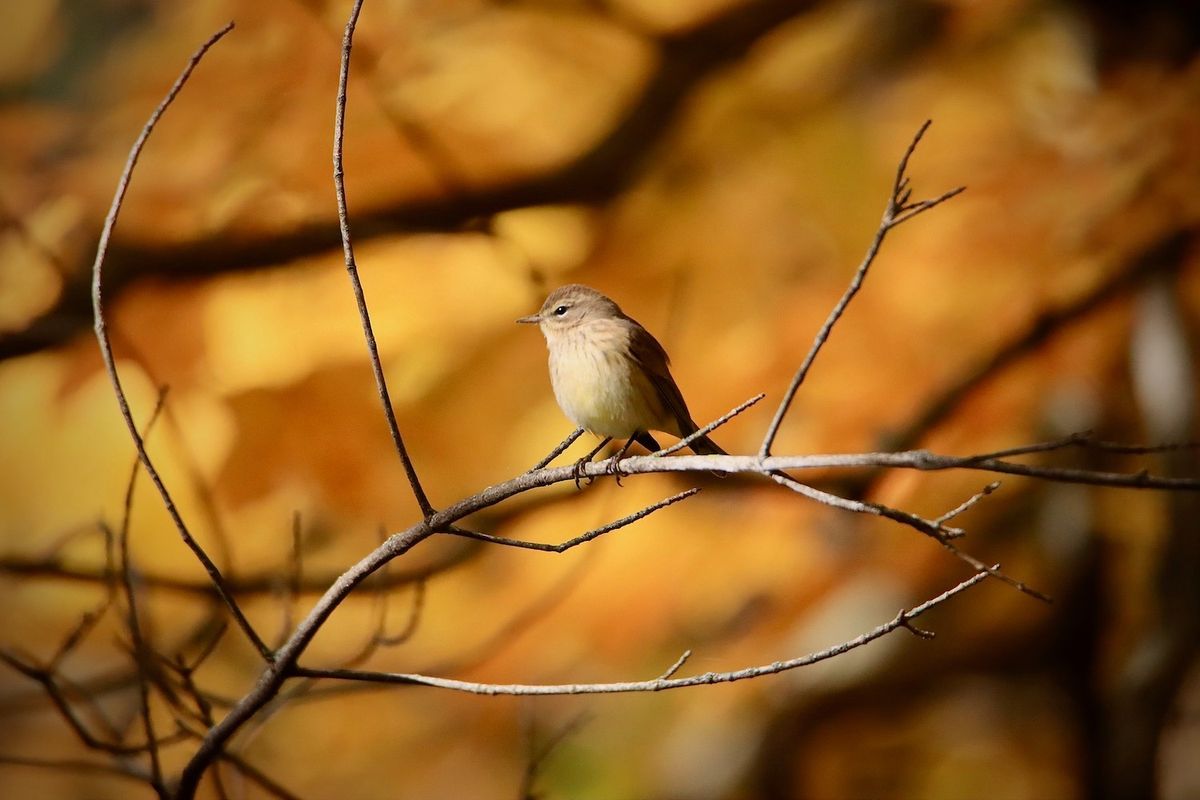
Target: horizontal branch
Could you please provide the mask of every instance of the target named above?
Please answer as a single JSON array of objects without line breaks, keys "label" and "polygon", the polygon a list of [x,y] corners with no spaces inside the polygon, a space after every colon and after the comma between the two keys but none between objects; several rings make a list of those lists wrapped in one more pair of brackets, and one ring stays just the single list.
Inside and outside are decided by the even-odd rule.
[{"label": "horizontal branch", "polygon": [[408,673],[390,673],[352,670],[296,668],[293,673],[301,677],[334,679],[405,685],[419,685],[481,695],[568,695],[652,692],[740,681],[789,671],[835,657],[862,646],[902,628],[909,630],[921,638],[931,638],[932,634],[913,627],[912,622],[921,615],[989,577],[988,572],[980,572],[943,593],[921,604],[900,612],[894,618],[859,636],[826,649],[795,658],[732,671],[707,673],[681,678],[666,677],[681,667],[686,658],[681,658],[660,677],[644,681],[574,684],[497,684],[474,682]]},{"label": "horizontal branch", "polygon": [[[1200,491],[1200,478],[1155,476],[1144,470],[1134,473],[1105,472],[1071,468],[1045,467],[986,457],[940,455],[924,449],[892,453],[824,454],[767,457],[727,455],[694,455],[659,458],[648,456],[631,456],[619,462],[619,471],[624,475],[671,472],[715,471],[733,473],[757,473],[767,475],[775,471],[883,467],[931,471],[962,469],[1023,476],[1058,482],[1137,489],[1157,489],[1175,491]],[[573,478],[572,468],[554,468],[529,475],[550,478],[549,484]],[[581,470],[583,477],[598,477],[609,474],[610,466],[603,462],[584,465]]]}]

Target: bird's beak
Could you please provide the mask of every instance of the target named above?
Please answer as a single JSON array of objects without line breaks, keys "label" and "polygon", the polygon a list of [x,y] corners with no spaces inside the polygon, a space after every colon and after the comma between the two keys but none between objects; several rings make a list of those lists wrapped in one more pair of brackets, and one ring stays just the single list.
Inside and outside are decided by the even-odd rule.
[{"label": "bird's beak", "polygon": [[516,320],[517,323],[524,324],[536,324],[540,323],[540,315],[536,314],[523,317]]}]

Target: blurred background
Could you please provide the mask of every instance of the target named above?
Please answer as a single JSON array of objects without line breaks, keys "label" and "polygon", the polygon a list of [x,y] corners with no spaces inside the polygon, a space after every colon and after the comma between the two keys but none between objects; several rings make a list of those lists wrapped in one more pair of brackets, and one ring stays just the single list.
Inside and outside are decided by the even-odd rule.
[{"label": "blurred background", "polygon": [[[611,295],[665,344],[694,415],[703,424],[761,390],[768,399],[714,434],[730,452],[753,452],[788,381],[873,237],[902,151],[925,118],[935,121],[910,165],[917,198],[967,184],[964,195],[894,232],[808,379],[774,447],[779,454],[919,447],[966,455],[1092,429],[1100,439],[1139,443],[1194,440],[1200,312],[1200,5],[1193,2],[602,0],[368,0],[359,25],[349,90],[345,164],[358,261],[403,435],[435,507],[526,470],[572,429],[550,394],[542,337],[513,323],[560,283],[585,282]],[[0,9],[0,646],[43,665],[106,595],[104,524],[118,528],[134,454],[96,350],[87,290],[97,237],[129,146],[195,46],[231,18],[238,28],[211,51],[151,139],[134,179],[107,261],[106,309],[133,412],[144,424],[163,385],[170,391],[149,447],[191,528],[224,570],[262,634],[274,642],[342,569],[419,517],[380,411],[338,239],[330,156],[340,40],[349,4],[314,0],[37,0]],[[756,681],[653,695],[487,699],[422,688],[314,687],[237,738],[236,752],[302,798],[1041,798],[1200,797],[1200,669],[1200,520],[1195,496],[1005,480],[1000,490],[962,516],[964,549],[1054,597],[1051,606],[989,581],[922,620],[933,642],[899,633],[827,663]],[[410,637],[369,657],[367,667],[500,682],[614,681],[655,677],[690,647],[683,675],[774,662],[850,639],[965,578],[966,567],[916,531],[815,506],[772,484],[727,486],[704,478],[704,493],[560,557],[439,539],[424,543],[338,611],[309,651],[309,666],[341,666],[384,624]],[[194,658],[213,639],[221,612],[149,483],[142,483],[127,523],[148,636],[161,653]],[[665,474],[542,490],[480,515],[471,526],[501,535],[559,542],[693,484]],[[89,720],[139,740],[138,695],[121,616],[112,609],[54,666]],[[0,761],[105,759],[81,747],[38,685],[5,666],[0,672]],[[832,473],[805,475],[824,487],[937,517],[983,487],[986,474]],[[0,763],[0,794],[10,797],[140,798],[150,791],[107,773]],[[218,715],[260,672],[256,653],[230,631],[195,675]],[[1196,477],[1195,451],[1139,456],[1076,448],[1034,462]],[[263,796],[223,767],[228,796]],[[195,744],[163,751],[173,773]],[[161,730],[171,730],[171,709],[155,705]]]}]

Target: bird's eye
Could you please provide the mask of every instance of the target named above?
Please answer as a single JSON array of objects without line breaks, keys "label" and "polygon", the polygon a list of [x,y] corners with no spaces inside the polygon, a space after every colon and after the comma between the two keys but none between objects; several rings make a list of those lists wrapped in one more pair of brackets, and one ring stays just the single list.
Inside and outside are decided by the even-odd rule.
[{"label": "bird's eye", "polygon": [[564,305],[561,305],[555,308],[553,313],[557,316],[563,316],[568,310],[568,306]]}]

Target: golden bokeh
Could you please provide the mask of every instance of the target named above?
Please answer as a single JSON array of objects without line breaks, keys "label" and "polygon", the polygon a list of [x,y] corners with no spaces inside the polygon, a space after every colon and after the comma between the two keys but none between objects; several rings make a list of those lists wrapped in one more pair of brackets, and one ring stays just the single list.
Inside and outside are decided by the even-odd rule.
[{"label": "golden bokeh", "polygon": [[[934,121],[909,164],[916,198],[967,185],[966,193],[893,231],[798,395],[773,449],[778,454],[861,452],[903,445],[969,455],[1087,430],[1108,441],[1195,440],[1200,308],[1200,70],[1193,12],[1157,2],[1125,19],[1106,4],[1028,2],[802,3],[721,0],[516,3],[367,0],[358,28],[348,95],[344,164],[355,252],[400,430],[433,505],[440,508],[528,469],[571,430],[552,398],[541,335],[515,323],[560,283],[584,282],[610,295],[663,342],[694,417],[703,424],[761,391],[767,399],[713,434],[732,453],[755,453],[781,394],[872,241],[902,152],[927,117]],[[0,649],[43,664],[105,592],[103,527],[119,528],[135,454],[97,350],[86,293],[97,237],[130,145],[196,45],[231,18],[238,27],[210,51],[155,132],[137,169],[108,254],[105,309],[125,391],[142,426],[168,390],[148,447],[188,526],[243,594],[246,614],[270,644],[313,605],[325,583],[420,516],[383,419],[338,233],[330,154],[345,1],[10,3],[0,13]],[[415,687],[321,686],[246,729],[230,749],[300,797],[516,797],[534,764],[532,796],[551,798],[1120,797],[1106,770],[1141,751],[1117,734],[1145,726],[1161,757],[1138,761],[1167,798],[1196,796],[1200,774],[1185,745],[1197,736],[1196,606],[1195,497],[1003,478],[1003,486],[955,521],[969,531],[962,548],[1056,598],[1049,608],[993,580],[921,618],[932,642],[900,632],[822,664],[754,681],[652,694],[497,699]],[[373,655],[366,667],[505,684],[648,680],[691,649],[682,676],[792,659],[858,636],[970,575],[933,541],[890,521],[823,508],[766,482],[658,474],[537,490],[466,520],[493,535],[558,543],[699,483],[701,494],[558,556],[434,537],[391,565],[388,574],[431,568],[427,586],[361,591],[334,614],[303,659],[308,666],[340,667],[374,635],[384,597],[388,632],[400,631],[417,602],[414,635]],[[127,522],[148,637],[163,654],[198,653],[221,613],[150,481],[139,476]],[[0,796],[149,798],[150,789],[111,774],[4,763],[12,759],[91,759],[33,681],[0,664]],[[143,738],[126,632],[113,608],[60,669],[130,743]],[[817,482],[935,519],[994,479],[981,472],[863,474],[823,471]],[[232,627],[197,674],[218,715],[252,686],[262,662]],[[1195,450],[1143,456],[1074,448],[1028,459],[1046,465],[1197,477]],[[294,525],[310,590],[289,599]],[[164,747],[167,774],[179,771],[195,744]],[[221,766],[231,797],[264,791]],[[172,708],[155,701],[159,732],[172,730]],[[587,435],[561,458],[565,464],[595,444]],[[531,754],[570,728],[542,761]]]}]

